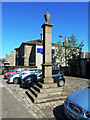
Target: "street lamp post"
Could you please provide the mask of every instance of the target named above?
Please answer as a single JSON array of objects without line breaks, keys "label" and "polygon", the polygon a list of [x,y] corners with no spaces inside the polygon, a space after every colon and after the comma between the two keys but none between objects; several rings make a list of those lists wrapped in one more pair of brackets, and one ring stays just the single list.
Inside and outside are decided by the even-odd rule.
[{"label": "street lamp post", "polygon": [[79,53],[80,65],[80,78],[81,76],[81,52],[82,54],[81,48],[78,53]]},{"label": "street lamp post", "polygon": [[[66,36],[65,39],[63,43],[63,45],[65,49],[65,68],[66,66],[66,60],[67,62],[66,52],[67,40]],[[64,37],[60,35],[59,37],[61,38]]]}]

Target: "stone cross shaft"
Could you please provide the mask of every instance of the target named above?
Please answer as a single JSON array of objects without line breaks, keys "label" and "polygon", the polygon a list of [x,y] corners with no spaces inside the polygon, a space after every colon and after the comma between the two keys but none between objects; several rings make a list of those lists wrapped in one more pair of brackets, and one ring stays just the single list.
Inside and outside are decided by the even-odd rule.
[{"label": "stone cross shaft", "polygon": [[43,76],[42,81],[43,79],[43,83],[53,83],[52,72],[52,28],[53,24],[45,23],[42,25],[43,31],[43,65],[42,66]]}]

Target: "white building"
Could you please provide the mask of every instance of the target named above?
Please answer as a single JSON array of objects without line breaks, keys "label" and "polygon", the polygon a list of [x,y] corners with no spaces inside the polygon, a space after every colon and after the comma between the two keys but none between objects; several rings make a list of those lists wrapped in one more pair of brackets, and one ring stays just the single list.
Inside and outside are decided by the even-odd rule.
[{"label": "white building", "polygon": [[[43,58],[43,42],[42,38],[43,38],[41,33],[41,39],[32,40],[24,42],[21,42],[23,43],[19,46],[21,47],[15,48],[16,52],[16,65],[19,66],[37,66],[38,68],[42,68]],[[52,54],[55,48],[55,43],[52,43]]]}]

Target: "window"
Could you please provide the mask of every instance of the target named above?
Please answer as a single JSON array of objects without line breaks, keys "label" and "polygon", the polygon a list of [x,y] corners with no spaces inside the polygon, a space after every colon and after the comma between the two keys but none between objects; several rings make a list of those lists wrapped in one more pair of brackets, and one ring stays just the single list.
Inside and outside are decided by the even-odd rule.
[{"label": "window", "polygon": [[58,74],[59,72],[59,70],[53,70],[52,73],[52,75]]}]

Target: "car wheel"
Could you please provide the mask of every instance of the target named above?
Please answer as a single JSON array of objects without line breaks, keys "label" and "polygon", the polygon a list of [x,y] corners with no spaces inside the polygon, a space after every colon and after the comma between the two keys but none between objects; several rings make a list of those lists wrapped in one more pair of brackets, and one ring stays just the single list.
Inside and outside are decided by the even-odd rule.
[{"label": "car wheel", "polygon": [[63,87],[65,83],[65,81],[63,80],[59,80],[58,82],[58,86],[61,87]]},{"label": "car wheel", "polygon": [[18,78],[14,78],[14,82],[13,80],[14,84],[18,84],[19,83],[19,79]]}]

